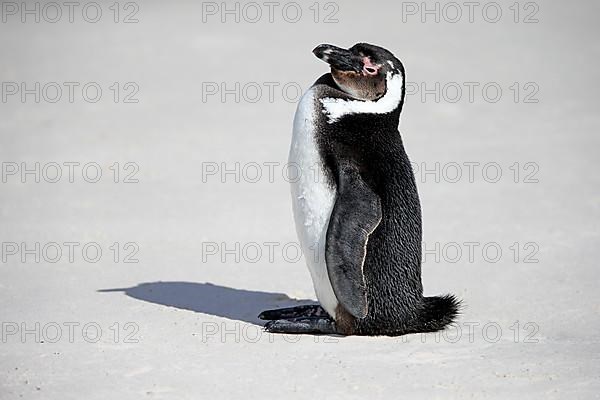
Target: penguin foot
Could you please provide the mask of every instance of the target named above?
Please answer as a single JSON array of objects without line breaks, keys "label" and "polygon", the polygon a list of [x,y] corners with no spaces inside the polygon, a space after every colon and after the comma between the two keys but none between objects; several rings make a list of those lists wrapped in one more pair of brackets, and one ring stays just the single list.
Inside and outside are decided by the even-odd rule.
[{"label": "penguin foot", "polygon": [[258,318],[264,320],[269,320],[288,319],[304,317],[322,317],[327,318],[329,316],[325,310],[319,305],[303,305],[300,306],[285,308],[270,310],[266,310],[259,314]]},{"label": "penguin foot", "polygon": [[266,332],[275,333],[302,334],[337,334],[334,321],[328,317],[300,317],[298,318],[272,320],[266,323],[265,328]]}]

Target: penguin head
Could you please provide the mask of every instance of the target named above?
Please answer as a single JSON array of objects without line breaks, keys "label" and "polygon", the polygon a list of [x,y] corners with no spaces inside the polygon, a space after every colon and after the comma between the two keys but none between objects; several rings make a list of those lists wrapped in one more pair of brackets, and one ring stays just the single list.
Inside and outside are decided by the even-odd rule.
[{"label": "penguin head", "polygon": [[387,81],[390,76],[399,75],[404,80],[404,68],[401,62],[389,51],[381,47],[365,43],[358,43],[348,49],[341,48],[327,44],[321,44],[312,51],[316,56],[330,65],[332,77],[341,90],[355,98],[367,101],[373,101],[383,97],[388,89]]}]

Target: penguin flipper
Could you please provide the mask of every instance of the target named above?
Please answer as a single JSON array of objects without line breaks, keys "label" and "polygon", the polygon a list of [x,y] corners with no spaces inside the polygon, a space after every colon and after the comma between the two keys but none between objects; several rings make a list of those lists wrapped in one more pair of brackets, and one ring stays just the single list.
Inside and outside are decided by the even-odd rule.
[{"label": "penguin flipper", "polygon": [[363,268],[369,235],[375,230],[382,219],[381,202],[378,196],[361,177],[356,166],[346,161],[339,166],[338,178],[337,197],[329,222],[326,239],[326,248],[325,252],[328,275],[335,295],[340,304],[351,314],[359,319],[365,317],[368,311],[368,303]]}]

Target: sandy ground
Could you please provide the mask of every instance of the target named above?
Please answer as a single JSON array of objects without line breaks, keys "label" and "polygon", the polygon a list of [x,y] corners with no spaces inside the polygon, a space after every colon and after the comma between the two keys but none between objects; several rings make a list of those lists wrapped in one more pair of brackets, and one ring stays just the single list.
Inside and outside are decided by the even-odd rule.
[{"label": "sandy ground", "polygon": [[[0,399],[201,398],[462,398],[597,398],[600,387],[598,274],[600,198],[598,117],[599,3],[544,1],[530,5],[499,2],[503,17],[493,24],[495,9],[481,2],[471,21],[464,5],[460,22],[450,23],[457,11],[440,6],[439,24],[431,14],[422,23],[419,3],[278,3],[269,22],[268,8],[260,3],[262,15],[242,4],[221,23],[220,3],[146,2],[119,5],[118,23],[110,2],[100,3],[102,18],[93,24],[95,9],[80,3],[70,23],[67,6],[55,24],[56,10],[40,4],[40,22],[5,3],[0,26],[0,76],[3,81],[0,126],[0,240],[3,246],[0,267]],[[309,273],[299,255],[291,213],[286,163],[297,89],[307,87],[328,68],[309,52],[320,42],[349,46],[361,40],[388,47],[404,62],[411,87],[400,126],[408,153],[416,166],[424,217],[425,259],[422,272],[426,294],[455,293],[467,305],[456,326],[443,333],[387,338],[270,335],[263,332],[256,315],[264,309],[314,301]],[[297,6],[303,11],[299,22],[293,23]],[[103,95],[94,103],[98,86]]]}]

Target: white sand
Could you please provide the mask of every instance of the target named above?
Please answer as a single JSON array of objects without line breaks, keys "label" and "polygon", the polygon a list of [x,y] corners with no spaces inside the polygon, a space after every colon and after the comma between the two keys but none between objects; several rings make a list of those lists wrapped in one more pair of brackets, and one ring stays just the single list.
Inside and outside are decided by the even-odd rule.
[{"label": "white sand", "polygon": [[[77,8],[74,21],[20,23],[18,14],[0,25],[0,74],[2,82],[48,83],[81,82],[70,104],[65,90],[57,104],[11,95],[0,106],[0,161],[47,168],[37,184],[33,175],[7,175],[0,185],[0,237],[6,259],[0,264],[0,318],[3,336],[0,345],[0,399],[85,399],[190,398],[532,398],[597,398],[600,384],[598,331],[600,327],[598,279],[600,197],[598,116],[599,2],[540,2],[536,24],[513,23],[510,2],[503,2],[503,19],[495,24],[485,22],[478,7],[472,24],[465,13],[459,23],[421,23],[419,15],[402,22],[401,4],[339,3],[338,23],[314,23],[310,2],[302,5],[304,17],[296,24],[284,22],[279,6],[271,24],[265,7],[258,23],[221,23],[218,14],[203,24],[201,3],[141,2],[136,24],[113,23],[108,1],[98,24],[86,23]],[[322,41],[348,47],[361,40],[390,48],[405,64],[408,81],[428,84],[455,82],[464,89],[461,100],[452,104],[453,84],[437,104],[432,94],[422,103],[419,93],[408,97],[400,126],[408,153],[416,164],[431,169],[440,162],[440,183],[432,173],[418,178],[428,250],[439,244],[439,262],[429,253],[422,269],[426,294],[456,293],[467,305],[457,327],[444,335],[413,335],[401,338],[284,336],[263,334],[255,316],[261,311],[315,298],[304,260],[295,260],[296,239],[290,207],[288,183],[280,176],[287,156],[295,104],[282,98],[281,89],[288,82],[307,88],[327,67],[310,53]],[[218,95],[203,97],[203,81],[247,89],[238,104],[230,94],[222,104]],[[120,181],[127,175],[126,162],[138,164],[137,183],[113,183],[112,163],[119,162]],[[98,82],[104,93],[94,105],[82,99],[80,89],[87,82]],[[81,176],[82,164],[97,162],[104,173],[98,183],[87,183]],[[85,243],[98,243],[104,253],[96,264],[82,259],[81,248]],[[482,98],[481,88],[492,81],[504,90],[495,104]],[[139,85],[138,104],[122,104],[126,81]],[[222,167],[240,165],[240,183],[233,174],[202,176],[213,166]],[[527,81],[536,83],[538,103],[524,103]],[[80,162],[73,183],[69,183],[64,162]],[[54,176],[52,161],[63,165],[63,178],[57,183],[45,182]],[[138,244],[137,264],[122,261],[136,246],[124,247],[129,241]],[[40,263],[23,251],[22,242],[30,249],[40,242]],[[471,104],[464,82],[480,82]],[[57,263],[48,261],[55,255],[51,242],[59,243],[64,255]],[[115,104],[109,86],[119,81],[121,102]],[[64,242],[80,242],[70,263]],[[472,184],[468,178],[468,162],[478,162]],[[240,245],[239,260],[221,250]],[[264,82],[277,82],[271,103]],[[255,85],[263,87],[263,96],[253,104]],[[497,183],[489,183],[498,165],[503,174]],[[116,241],[120,250],[117,264],[110,246]],[[519,102],[514,102],[513,82],[519,82]],[[265,163],[276,163],[271,183]],[[332,12],[322,2],[319,19]],[[263,177],[251,184],[257,165]],[[476,242],[472,260],[468,255],[469,242]],[[534,171],[538,183],[523,182]],[[97,326],[103,330],[97,342],[92,344]],[[463,177],[453,184],[457,164]],[[297,85],[287,85],[292,98]],[[520,19],[532,11],[521,9]],[[133,10],[121,10],[120,19]],[[457,248],[463,252],[454,263]]]}]

